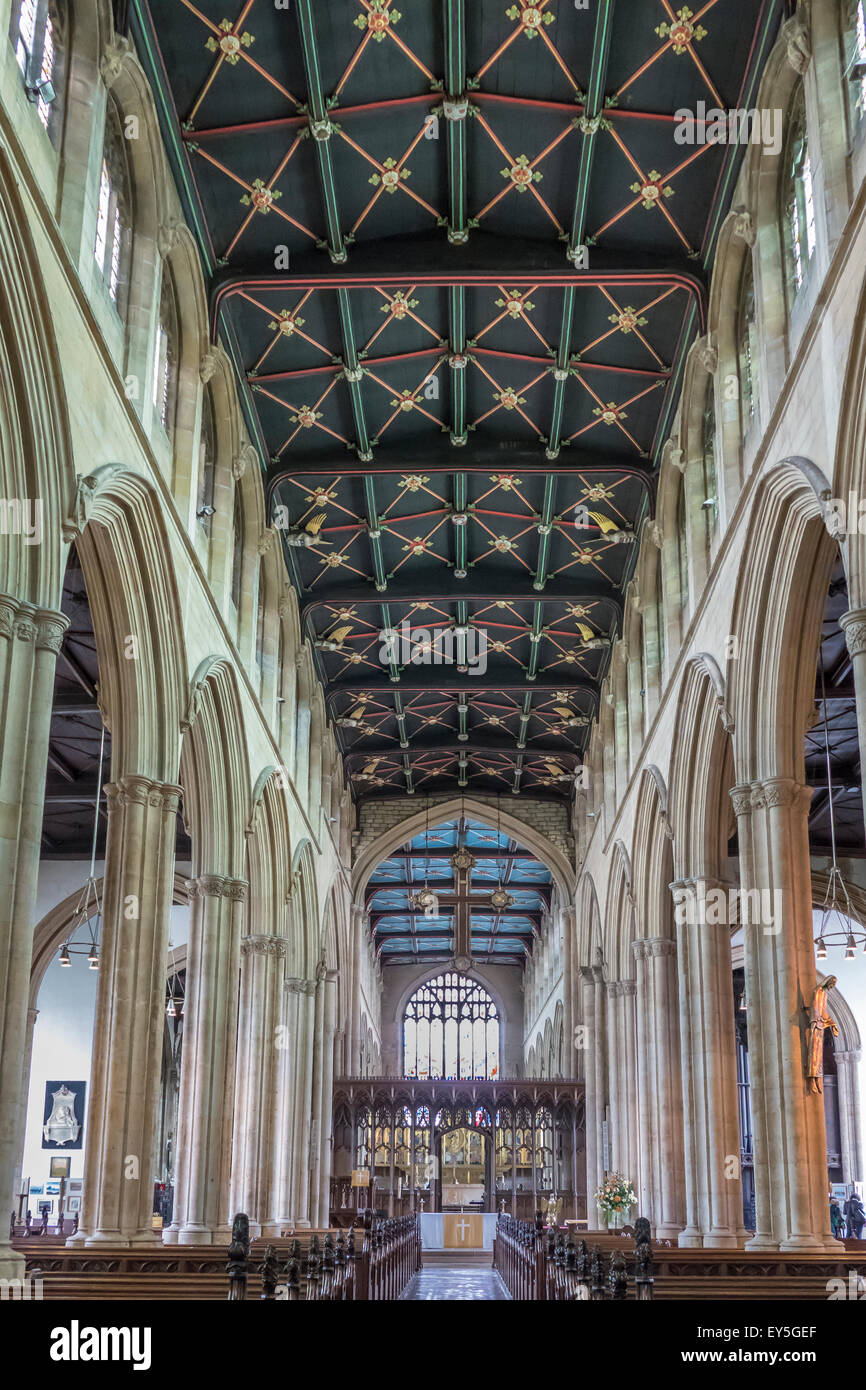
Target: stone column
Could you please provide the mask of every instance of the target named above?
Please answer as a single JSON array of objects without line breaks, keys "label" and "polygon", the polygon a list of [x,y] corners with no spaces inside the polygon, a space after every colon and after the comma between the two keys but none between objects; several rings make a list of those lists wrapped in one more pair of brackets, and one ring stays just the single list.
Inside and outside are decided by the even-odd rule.
[{"label": "stone column", "polygon": [[588,1228],[595,1229],[592,1223],[595,1209],[592,1195],[598,1186],[601,1117],[598,1110],[599,1100],[596,1089],[594,1054],[597,1043],[597,1023],[595,1015],[595,984],[592,967],[582,965],[579,972],[582,984],[583,999],[582,1004],[583,1023],[574,1040],[579,1061],[579,1072],[583,1077],[585,1088],[585,1175]]},{"label": "stone column", "polygon": [[844,613],[840,619],[840,624],[844,632],[848,651],[851,657],[860,755],[861,785],[863,796],[863,806],[866,807],[866,608],[857,608]]},{"label": "stone column", "polygon": [[248,935],[240,941],[240,999],[237,1028],[236,1093],[234,1112],[231,1208],[233,1212],[245,1212],[249,1215],[251,1235],[261,1236],[268,1211],[271,1182],[271,1158],[273,1093],[277,1075],[280,1038],[277,1033],[282,979],[287,946],[285,939],[267,935]]},{"label": "stone column", "polygon": [[683,1247],[736,1248],[743,1238],[740,1162],[730,934],[727,912],[721,922],[707,918],[707,893],[712,889],[727,891],[727,885],[706,877],[672,883],[675,899],[684,1127],[684,1167],[686,1182],[686,1225],[677,1242]]},{"label": "stone column", "polygon": [[579,986],[575,977],[574,964],[574,953],[576,933],[575,922],[575,909],[564,909],[562,916],[563,944],[563,1038],[562,1071],[563,1076],[574,1075],[573,1063],[575,1043],[575,989]]},{"label": "stone column", "polygon": [[812,789],[784,777],[733,787],[731,794],[738,821],[746,962],[746,992],[754,1142],[756,1233],[748,1248],[791,1250],[829,1250],[838,1248],[830,1233],[827,1197],[826,1136],[822,1094],[809,1094],[805,1077],[808,1013],[816,983],[813,932],[811,881],[807,820]]},{"label": "stone column", "polygon": [[606,1031],[606,1053],[609,1082],[608,1094],[609,1114],[608,1139],[609,1159],[609,1170],[618,1171],[620,1162],[621,1128],[622,1121],[621,1116],[622,1054],[619,1042],[619,981],[609,981],[604,984]]},{"label": "stone column", "polygon": [[632,945],[637,964],[637,1046],[638,1056],[641,1174],[641,1214],[649,1215],[658,1238],[677,1237],[685,1225],[683,1170],[682,1085],[676,978],[676,944],[672,939],[662,936],[637,940]]},{"label": "stone column", "polygon": [[282,1230],[292,1228],[295,1223],[292,1193],[294,1176],[292,1162],[292,1143],[297,1084],[298,994],[289,988],[290,982],[283,980],[281,988],[279,1037],[277,1045],[276,1080],[272,1098],[271,1131],[273,1135],[273,1177],[266,1230],[266,1235],[279,1235]]},{"label": "stone column", "polygon": [[638,1172],[636,1044],[636,986],[634,981],[614,981],[607,984],[608,1012],[608,1054],[610,1070],[610,1105],[612,1122],[611,1167],[623,1176],[632,1180],[637,1188],[639,1184]]},{"label": "stone column", "polygon": [[35,1008],[28,1008],[27,1012],[22,1065],[22,1077],[20,1095],[20,1104],[17,1131],[21,1138],[20,1163],[16,1162],[14,1178],[17,1187],[17,1179],[23,1175],[23,1144],[26,1127],[26,1118],[28,1101],[35,1025],[39,1010]]},{"label": "stone column", "polygon": [[238,982],[241,917],[247,893],[246,882],[215,875],[203,875],[190,882],[191,913],[184,1015],[184,1034],[178,1114],[177,1187],[172,1225],[165,1234],[166,1243],[195,1244],[225,1243],[231,1232],[231,1173],[232,1127],[238,1018]]},{"label": "stone column", "polygon": [[834,1051],[837,1075],[837,1088],[841,1138],[841,1151],[843,1178],[844,1183],[862,1182],[864,1177],[862,1148],[861,1105],[859,1080],[860,1050],[848,1051]]},{"label": "stone column", "polygon": [[[5,1041],[0,1082],[0,1211],[12,1212],[15,1171],[23,1149],[26,1096],[22,1104],[21,1090],[25,1079],[22,1040],[25,1035],[36,894],[55,664],[68,620],[62,613],[38,608],[6,595],[0,595],[0,892],[0,1035]],[[23,1258],[10,1249],[7,1222],[0,1229],[0,1277],[23,1277]]]},{"label": "stone column", "polygon": [[318,1166],[319,1180],[318,1187],[319,1195],[317,1224],[322,1228],[328,1228],[330,1212],[330,1180],[332,1155],[334,1050],[334,1037],[336,1029],[337,995],[337,971],[328,970],[323,985],[323,1024],[320,1109],[319,1114],[319,1151]]},{"label": "stone column", "polygon": [[287,989],[298,994],[298,1025],[296,1039],[296,1064],[291,1153],[292,1189],[292,1207],[295,1227],[308,1228],[311,1224],[309,1216],[310,1204],[310,1150],[313,1072],[313,1046],[315,1003],[318,983],[314,980],[292,978],[287,981]]},{"label": "stone column", "polygon": [[347,1075],[352,1076],[360,1075],[361,1030],[360,1026],[361,1006],[361,987],[362,953],[367,927],[367,914],[354,906],[351,910],[351,919],[353,935],[352,944],[352,981],[350,1009],[350,1025],[349,1029]]},{"label": "stone column", "polygon": [[314,1022],[312,1040],[312,1082],[308,1150],[304,1160],[309,1170],[309,1214],[311,1223],[315,1225],[318,1220],[320,1195],[318,1186],[321,1129],[325,1011],[325,990],[326,968],[322,961],[317,968],[316,987],[314,998]]},{"label": "stone column", "polygon": [[83,1218],[77,1234],[67,1244],[149,1245],[159,1240],[152,1228],[153,1166],[162,1063],[169,915],[173,897],[174,843],[181,788],[131,774],[105,787],[108,823],[100,964],[94,1024],[84,1183]]}]

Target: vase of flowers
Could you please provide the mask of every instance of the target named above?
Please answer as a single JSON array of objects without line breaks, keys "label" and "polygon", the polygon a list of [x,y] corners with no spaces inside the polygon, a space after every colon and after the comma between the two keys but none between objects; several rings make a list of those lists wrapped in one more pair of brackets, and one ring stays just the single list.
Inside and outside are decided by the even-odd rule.
[{"label": "vase of flowers", "polygon": [[636,1195],[632,1182],[621,1175],[615,1173],[609,1175],[602,1186],[596,1193],[596,1203],[609,1229],[620,1229],[630,1210],[636,1205]]}]

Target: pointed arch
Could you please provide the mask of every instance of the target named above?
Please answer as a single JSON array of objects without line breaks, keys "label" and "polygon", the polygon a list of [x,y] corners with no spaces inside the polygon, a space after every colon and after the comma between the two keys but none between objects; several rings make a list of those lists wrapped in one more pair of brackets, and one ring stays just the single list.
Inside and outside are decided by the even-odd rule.
[{"label": "pointed arch", "polygon": [[823,502],[830,494],[830,484],[811,461],[789,457],[770,470],[757,487],[752,512],[761,524],[749,526],[733,611],[731,632],[741,636],[737,659],[728,660],[730,704],[736,728],[737,781],[746,782],[773,777],[790,777],[802,782],[806,722],[813,708],[816,655],[828,584],[838,550],[823,521]]},{"label": "pointed arch", "polygon": [[[38,270],[39,261],[8,158],[0,149],[0,493],[6,508],[0,552],[0,591],[43,608],[59,608],[65,556],[61,527],[76,484],[61,365],[48,298]],[[37,532],[14,525],[13,502],[30,514],[31,527],[38,522],[40,543],[34,543]]]},{"label": "pointed arch", "polygon": [[634,887],[636,910],[636,935],[637,939],[658,936],[675,937],[670,888],[673,877],[672,833],[667,813],[667,787],[657,766],[649,765],[642,772],[639,784],[633,843]]},{"label": "pointed arch", "polygon": [[177,781],[180,754],[181,718],[187,703],[186,668],[180,598],[161,497],[147,479],[119,464],[107,464],[79,483],[77,544],[90,601],[99,658],[101,704],[110,723],[112,735],[112,777],[135,773],[163,782]]},{"label": "pointed arch", "polygon": [[[191,684],[181,759],[181,779],[184,790],[184,813],[192,838],[195,873],[217,873],[238,879],[244,876],[244,839],[250,817],[251,797],[245,727],[235,668],[223,658],[210,656],[199,666]],[[213,814],[216,807],[220,807],[220,815]]]},{"label": "pointed arch", "polygon": [[[482,821],[493,829],[500,825],[502,830],[529,850],[550,869],[563,901],[571,902],[574,892],[574,872],[564,852],[529,824],[504,810],[497,809],[494,814],[485,802],[463,795],[436,805],[435,812],[440,821],[464,816]],[[364,911],[364,891],[374,870],[392,851],[424,831],[429,817],[429,811],[420,808],[418,812],[385,831],[361,851],[353,868],[353,906]]]},{"label": "pointed arch", "polygon": [[698,877],[722,878],[729,835],[733,828],[733,814],[728,792],[734,781],[729,722],[726,718],[725,689],[716,663],[703,652],[689,660],[684,671],[675,718],[670,771],[670,820],[673,837],[674,876],[677,880]]}]

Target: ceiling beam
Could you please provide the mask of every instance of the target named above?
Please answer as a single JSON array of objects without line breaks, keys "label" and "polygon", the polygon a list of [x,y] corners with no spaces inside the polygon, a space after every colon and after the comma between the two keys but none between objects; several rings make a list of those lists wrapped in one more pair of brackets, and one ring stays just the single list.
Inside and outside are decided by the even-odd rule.
[{"label": "ceiling beam", "polygon": [[296,289],[355,289],[404,286],[408,280],[420,287],[494,287],[505,280],[516,285],[531,284],[539,289],[573,287],[582,293],[605,287],[679,288],[697,305],[703,327],[706,301],[706,280],[695,262],[684,256],[592,247],[589,267],[581,270],[563,263],[559,243],[505,236],[476,230],[466,244],[449,246],[441,233],[389,237],[385,242],[361,242],[353,245],[350,264],[327,263],[316,251],[299,251],[292,255],[290,269],[274,273],[272,253],[257,263],[250,262],[218,270],[212,280],[211,310],[214,324],[222,308],[240,293]]},{"label": "ceiling beam", "polygon": [[[461,602],[495,602],[501,600],[534,604],[538,601],[538,595],[524,579],[504,576],[501,572],[487,575],[485,579],[471,571],[465,581],[443,579],[440,573],[427,573],[421,578],[389,586],[388,602],[392,604],[424,602],[434,604],[443,604]],[[580,580],[564,578],[551,582],[545,591],[545,601],[563,603],[600,604],[610,620],[606,625],[609,631],[622,616],[622,594],[609,583],[582,576]],[[346,583],[302,598],[300,604],[301,623],[305,623],[316,611],[330,605],[381,604],[370,585]],[[600,625],[597,619],[593,625],[598,629]]]},{"label": "ceiling beam", "polygon": [[[344,762],[347,767],[359,761],[364,762],[376,757],[396,757],[408,753],[410,757],[431,754],[435,756],[447,754],[452,755],[468,754],[516,756],[520,750],[512,743],[508,744],[473,740],[469,742],[455,742],[449,741],[426,746],[410,744],[407,749],[394,744],[378,744],[348,749],[344,756]],[[581,753],[572,748],[562,750],[544,747],[525,750],[534,758],[572,761],[579,764],[582,760]]]},{"label": "ceiling beam", "polygon": [[[413,849],[409,851],[400,850],[389,854],[383,862],[398,861],[409,862],[417,860],[448,863],[456,851],[456,847],[443,850],[435,850]],[[482,851],[470,846],[470,851],[475,859],[480,862],[488,861],[494,863],[498,861],[509,862],[524,862],[528,861],[539,862],[530,851]],[[386,889],[391,886],[398,888],[405,885],[391,885],[384,883],[375,885],[377,889]],[[535,891],[537,885],[527,884],[521,886]],[[548,886],[541,884],[540,889]]]},{"label": "ceiling beam", "polygon": [[[496,683],[495,692],[522,695],[526,693],[548,695],[560,692],[567,693],[570,700],[584,695],[589,707],[578,711],[591,718],[598,706],[598,694],[595,686],[564,677],[552,683],[548,678],[543,682],[510,681]],[[400,694],[429,693],[462,693],[471,698],[485,692],[489,698],[491,688],[482,676],[473,686],[471,677],[464,676],[458,680],[443,671],[442,680],[435,675],[435,668],[418,668],[428,670],[428,679],[404,678],[399,683]],[[395,685],[385,681],[366,678],[329,683],[326,693],[326,703],[331,704],[336,696],[344,692],[355,698],[359,692],[377,692],[383,695],[395,693]]]}]

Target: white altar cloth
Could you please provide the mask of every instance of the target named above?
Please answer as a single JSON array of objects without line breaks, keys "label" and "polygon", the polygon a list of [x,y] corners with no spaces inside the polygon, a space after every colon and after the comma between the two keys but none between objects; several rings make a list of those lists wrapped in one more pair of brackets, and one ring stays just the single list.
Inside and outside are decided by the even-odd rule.
[{"label": "white altar cloth", "polygon": [[[419,1215],[421,1233],[422,1249],[435,1250],[444,1250],[443,1216],[441,1213],[425,1213]],[[482,1213],[483,1231],[483,1242],[482,1249],[492,1251],[497,1219],[497,1213]]]}]

